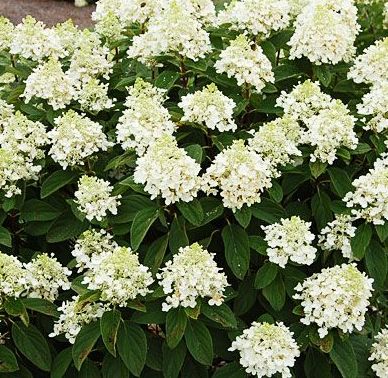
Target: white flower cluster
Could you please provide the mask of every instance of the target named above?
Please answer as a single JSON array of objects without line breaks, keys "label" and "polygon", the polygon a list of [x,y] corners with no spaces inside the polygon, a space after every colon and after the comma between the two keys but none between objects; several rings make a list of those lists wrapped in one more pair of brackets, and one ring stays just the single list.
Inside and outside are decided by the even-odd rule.
[{"label": "white flower cluster", "polygon": [[26,277],[27,295],[32,298],[40,298],[53,301],[59,296],[59,289],[65,290],[69,290],[71,285],[67,277],[71,275],[71,271],[67,268],[62,266],[52,254],[50,256],[45,253],[39,255],[28,263],[24,264],[24,267],[26,271]]},{"label": "white flower cluster", "polygon": [[175,124],[171,121],[171,117],[167,109],[163,105],[165,98],[165,90],[154,87],[140,78],[138,78],[133,86],[129,88],[129,95],[126,100],[125,104],[126,108],[120,118],[116,127],[117,140],[121,145],[124,150],[134,148],[138,155],[143,155],[150,143],[166,134],[172,135],[176,128]]},{"label": "white flower cluster", "polygon": [[247,84],[253,86],[256,91],[260,93],[265,86],[266,83],[272,83],[276,80],[272,71],[272,66],[270,61],[263,52],[262,48],[251,41],[244,34],[240,34],[236,39],[232,40],[227,48],[221,51],[219,59],[216,62],[214,66],[218,73],[226,73],[228,77],[234,77],[239,85]]},{"label": "white flower cluster", "polygon": [[211,47],[209,35],[203,28],[203,24],[194,11],[196,7],[186,7],[187,2],[176,0],[171,0],[166,2],[160,11],[150,17],[148,21],[146,31],[142,34],[133,37],[133,41],[127,52],[129,57],[138,59],[145,64],[152,58],[167,53],[177,53],[181,56],[195,61],[200,58],[204,58],[206,53],[211,52]]},{"label": "white flower cluster", "polygon": [[292,162],[292,156],[301,156],[301,152],[298,148],[302,134],[302,129],[297,121],[293,118],[287,115],[276,119],[262,125],[259,130],[253,133],[253,138],[249,139],[248,143],[251,148],[265,159],[273,168],[273,175],[276,176],[279,174],[276,168]]},{"label": "white flower cluster", "polygon": [[218,306],[223,303],[223,291],[228,284],[225,274],[221,272],[222,269],[217,267],[214,257],[215,255],[210,253],[197,243],[179,249],[179,252],[173,256],[173,259],[166,262],[165,266],[157,276],[159,283],[163,289],[164,293],[168,295],[162,306],[162,311],[168,311],[172,308],[177,308],[178,306],[195,308],[197,298],[211,298],[207,301],[211,306],[215,305]]},{"label": "white flower cluster", "polygon": [[52,145],[49,153],[53,159],[65,169],[69,166],[84,165],[84,160],[100,150],[105,151],[114,144],[109,142],[106,136],[103,132],[103,127],[98,123],[91,120],[83,114],[78,114],[73,110],[69,110],[61,116],[55,119],[55,127],[47,133]]},{"label": "white flower cluster", "polygon": [[240,363],[245,369],[247,373],[259,377],[270,377],[276,374],[281,374],[281,378],[292,378],[290,367],[294,366],[296,358],[300,356],[300,351],[291,331],[281,322],[274,324],[253,322],[250,328],[244,330],[242,335],[237,337],[229,350],[233,351],[237,350],[240,355]]},{"label": "white flower cluster", "polygon": [[348,78],[351,79],[357,83],[361,83],[363,82],[373,84],[378,84],[385,81],[388,81],[388,74],[387,70],[388,62],[388,37],[376,42],[372,45],[365,49],[363,53],[356,58],[353,65],[350,69],[348,74]]},{"label": "white flower cluster", "polygon": [[75,202],[78,206],[79,211],[85,214],[86,218],[90,221],[94,219],[100,221],[107,216],[108,211],[114,215],[117,215],[117,208],[120,204],[121,195],[113,196],[111,194],[113,188],[108,181],[91,176],[83,175],[78,182],[78,189],[75,193]]},{"label": "white flower cluster", "polygon": [[53,332],[49,334],[49,337],[54,337],[64,333],[66,337],[71,344],[74,344],[76,338],[83,325],[91,323],[101,317],[105,311],[104,305],[100,303],[79,303],[80,296],[73,296],[71,301],[65,301],[58,309],[61,313],[59,319],[54,324]]},{"label": "white flower cluster", "polygon": [[254,35],[269,36],[272,31],[278,31],[283,29],[288,26],[290,19],[289,15],[290,9],[289,1],[284,0],[276,0],[272,1],[260,0],[242,0],[238,1],[233,1],[223,10],[217,16],[217,25],[231,24],[231,28],[235,30],[246,31]]},{"label": "white flower cluster", "polygon": [[200,186],[200,179],[198,175],[201,168],[199,164],[192,158],[187,153],[184,149],[178,147],[177,142],[173,136],[169,135],[165,135],[150,144],[145,154],[137,159],[134,175],[134,182],[145,185],[144,190],[150,194],[152,199],[156,198],[159,194],[165,201],[166,205],[180,201],[189,202],[196,196]]},{"label": "white flower cluster", "polygon": [[302,284],[299,283],[294,289],[298,292],[294,296],[295,299],[299,299],[303,308],[304,316],[301,320],[302,323],[308,325],[312,323],[317,323],[319,336],[322,338],[328,334],[328,330],[332,328],[338,328],[345,333],[351,333],[355,328],[360,331],[365,323],[365,316],[371,295],[373,290],[372,286],[373,280],[369,278],[358,270],[355,264],[343,264],[328,268],[323,269],[320,273],[316,273],[304,280]]},{"label": "white flower cluster", "polygon": [[107,253],[110,254],[119,246],[116,242],[111,239],[114,237],[102,229],[98,231],[92,229],[84,232],[81,235],[77,240],[71,253],[75,258],[77,263],[75,267],[78,267],[78,272],[82,272],[86,269],[92,269],[98,266],[103,259],[105,258]]},{"label": "white flower cluster", "polygon": [[234,101],[223,94],[213,82],[200,91],[188,94],[182,97],[178,106],[183,109],[184,114],[181,121],[197,123],[205,126],[210,129],[216,129],[221,132],[226,131],[234,131],[238,128],[233,118],[233,110],[236,105]]},{"label": "white flower cluster", "polygon": [[19,297],[25,289],[25,270],[23,269],[23,265],[15,256],[11,256],[0,252],[0,308],[5,297]]},{"label": "white flower cluster", "polygon": [[261,227],[265,233],[265,240],[268,244],[269,247],[266,251],[270,261],[284,268],[289,260],[299,264],[310,265],[313,263],[316,256],[317,249],[311,245],[312,241],[315,239],[315,235],[310,232],[311,222],[306,222],[297,216],[293,216],[288,219],[281,219],[279,223],[274,223],[270,225]]},{"label": "white flower cluster", "polygon": [[148,288],[154,281],[151,274],[146,266],[140,264],[138,255],[131,251],[131,249],[126,247],[118,247],[110,252],[106,251],[103,258],[100,262],[89,269],[84,275],[83,283],[87,285],[90,290],[101,290],[101,300],[115,306],[125,307],[129,300],[133,300],[139,296],[144,296],[151,292]]},{"label": "white flower cluster", "polygon": [[328,223],[320,232],[318,244],[323,250],[330,251],[336,250],[341,251],[342,255],[347,258],[351,260],[353,256],[350,242],[351,238],[355,236],[356,227],[352,226],[352,217],[348,215],[344,214],[337,214],[335,218],[332,222]]},{"label": "white flower cluster", "polygon": [[13,34],[14,30],[14,26],[10,20],[5,17],[1,16],[0,17],[0,50],[5,50],[9,49]]},{"label": "white flower cluster", "polygon": [[362,218],[376,225],[383,225],[388,218],[388,156],[385,154],[374,163],[374,167],[366,174],[354,180],[352,184],[354,186],[355,190],[346,194],[344,200],[347,206],[348,207],[352,208],[352,214],[357,218]]},{"label": "white flower cluster", "polygon": [[375,337],[375,341],[372,345],[371,352],[369,359],[370,361],[374,361],[372,368],[378,378],[384,378],[388,376],[388,328],[383,328]]},{"label": "white flower cluster", "polygon": [[271,165],[258,154],[246,145],[243,140],[237,140],[230,146],[226,148],[216,156],[211,165],[202,178],[202,190],[209,194],[217,194],[219,189],[222,198],[224,206],[230,208],[234,211],[242,208],[245,203],[248,206],[261,201],[261,195],[264,190],[271,187],[272,170]]},{"label": "white flower cluster", "polygon": [[291,47],[290,54],[290,59],[300,58],[304,56],[317,65],[323,63],[337,64],[341,61],[349,62],[352,58],[355,52],[354,42],[360,30],[360,26],[357,23],[357,9],[352,0],[312,0],[308,4],[301,12],[298,16],[295,23],[295,31],[289,42]]}]

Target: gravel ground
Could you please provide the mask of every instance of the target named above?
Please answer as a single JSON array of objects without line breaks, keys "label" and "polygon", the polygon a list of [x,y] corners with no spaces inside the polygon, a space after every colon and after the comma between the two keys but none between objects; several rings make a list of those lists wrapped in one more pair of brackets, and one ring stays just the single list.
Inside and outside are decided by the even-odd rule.
[{"label": "gravel ground", "polygon": [[92,22],[90,16],[94,9],[93,5],[82,8],[76,8],[71,0],[67,1],[59,0],[0,0],[0,15],[7,17],[15,23],[19,23],[22,19],[24,17],[29,14],[48,25],[55,25],[56,23],[65,21],[70,18],[80,27],[83,28],[91,26]]}]

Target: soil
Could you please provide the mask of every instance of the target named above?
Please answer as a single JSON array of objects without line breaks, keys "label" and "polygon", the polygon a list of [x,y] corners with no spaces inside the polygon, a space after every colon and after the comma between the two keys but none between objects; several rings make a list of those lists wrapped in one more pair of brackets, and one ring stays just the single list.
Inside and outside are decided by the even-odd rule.
[{"label": "soil", "polygon": [[49,26],[55,25],[56,23],[65,21],[70,18],[81,28],[89,27],[92,26],[91,15],[95,7],[91,5],[81,8],[76,8],[71,0],[67,1],[59,0],[0,0],[0,15],[5,16],[15,23],[20,23],[23,18],[27,15],[31,15],[37,19],[42,21]]}]

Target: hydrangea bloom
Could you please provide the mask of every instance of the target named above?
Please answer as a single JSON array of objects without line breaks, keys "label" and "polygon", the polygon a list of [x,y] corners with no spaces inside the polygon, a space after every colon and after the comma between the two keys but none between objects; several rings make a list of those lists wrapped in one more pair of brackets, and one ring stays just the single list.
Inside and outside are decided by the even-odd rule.
[{"label": "hydrangea bloom", "polygon": [[75,90],[74,83],[63,71],[60,62],[55,58],[50,58],[48,61],[36,67],[26,80],[26,86],[23,95],[26,102],[30,102],[33,97],[40,98],[46,100],[48,104],[52,106],[54,110],[65,108],[69,103],[70,104],[76,93]]},{"label": "hydrangea bloom", "polygon": [[177,105],[184,110],[184,114],[181,121],[186,122],[191,122],[204,125],[210,129],[217,129],[221,132],[226,131],[234,131],[238,128],[233,118],[233,110],[236,105],[234,101],[226,96],[220,91],[218,89],[214,83],[213,83],[200,90],[182,97],[181,102]]},{"label": "hydrangea bloom", "polygon": [[1,307],[4,297],[19,297],[21,293],[25,290],[26,285],[25,278],[25,270],[23,269],[23,265],[15,256],[11,256],[0,252],[0,305]]},{"label": "hydrangea bloom", "polygon": [[200,186],[200,179],[198,175],[201,168],[199,164],[192,158],[187,153],[184,149],[178,147],[177,142],[173,136],[169,135],[165,135],[150,144],[145,154],[137,159],[134,175],[134,182],[145,185],[144,190],[150,194],[152,200],[160,195],[164,199],[167,205],[178,201],[189,202],[196,196]]},{"label": "hydrangea bloom", "polygon": [[354,149],[357,147],[358,141],[354,128],[356,118],[350,115],[347,107],[339,100],[333,100],[329,107],[320,111],[319,114],[312,116],[305,121],[307,127],[307,131],[303,135],[302,141],[316,147],[314,151],[311,155],[311,161],[318,160],[332,164],[336,158],[336,153],[338,148],[343,147]]},{"label": "hydrangea bloom", "polygon": [[129,88],[129,95],[126,100],[125,105],[127,108],[120,118],[116,127],[117,140],[121,145],[123,149],[127,149],[134,148],[138,155],[143,155],[150,143],[166,134],[172,135],[176,128],[175,124],[171,121],[171,117],[168,111],[162,104],[165,99],[165,90],[159,89],[146,82],[141,79],[137,79],[134,85]]},{"label": "hydrangea bloom", "polygon": [[352,214],[357,218],[363,218],[372,223],[378,225],[383,225],[387,219],[388,221],[388,155],[384,155],[376,161],[373,168],[366,174],[354,180],[352,184],[355,188],[355,190],[346,194],[344,200],[347,206],[352,208]]},{"label": "hydrangea bloom", "polygon": [[317,323],[319,336],[322,338],[328,334],[328,330],[332,328],[338,328],[345,333],[351,333],[355,328],[360,331],[365,323],[365,316],[371,295],[373,290],[372,286],[373,280],[369,278],[358,270],[355,264],[344,264],[324,269],[319,273],[314,274],[295,287],[296,293],[293,297],[302,301],[304,316],[301,320],[302,323],[308,325],[312,323]]},{"label": "hydrangea bloom", "polygon": [[300,58],[304,56],[317,65],[323,63],[337,64],[341,61],[349,62],[353,56],[355,52],[354,42],[361,27],[357,23],[357,9],[351,0],[312,0],[301,12],[298,16],[295,23],[295,31],[289,42],[291,47],[290,54],[290,59]]},{"label": "hydrangea bloom", "polygon": [[349,71],[348,75],[349,79],[353,79],[357,83],[365,82],[366,83],[378,84],[388,80],[388,74],[387,70],[388,62],[388,37],[384,38],[384,39],[377,41],[372,45],[365,49],[363,53],[356,58],[353,65]]},{"label": "hydrangea bloom", "polygon": [[290,260],[299,264],[310,265],[313,263],[316,256],[317,249],[311,245],[312,242],[315,238],[314,234],[310,232],[311,222],[306,222],[296,215],[288,219],[281,219],[279,223],[274,223],[270,225],[261,227],[265,233],[265,240],[268,244],[269,247],[266,251],[270,261],[284,268],[289,260]]},{"label": "hydrangea bloom", "polygon": [[78,114],[73,110],[69,110],[61,116],[55,119],[55,127],[47,133],[52,145],[49,153],[55,162],[58,162],[64,170],[69,166],[84,165],[84,160],[100,150],[105,151],[114,144],[109,142],[100,124],[91,120],[83,114]]},{"label": "hydrangea bloom", "polygon": [[108,109],[113,107],[114,103],[114,99],[110,99],[108,96],[108,84],[104,83],[97,79],[92,77],[83,81],[80,87],[76,92],[75,97],[79,104],[82,110],[87,110],[92,113],[97,113],[103,110]]},{"label": "hydrangea bloom", "polygon": [[147,25],[147,29],[144,33],[134,37],[132,45],[128,50],[128,56],[132,58],[137,58],[142,62],[146,63],[153,57],[167,53],[178,53],[183,57],[196,61],[200,58],[204,58],[206,53],[211,52],[211,47],[209,35],[203,28],[203,24],[198,19],[183,2],[176,0],[172,0],[167,2],[165,7],[150,18]]},{"label": "hydrangea bloom", "polygon": [[81,32],[71,19],[67,20],[67,21],[60,23],[55,26],[54,30],[57,36],[60,40],[63,47],[66,52],[66,55],[71,56],[74,51],[76,47],[78,42],[78,38],[81,38]]},{"label": "hydrangea bloom", "polygon": [[119,17],[113,11],[109,11],[100,19],[96,23],[95,27],[95,31],[100,35],[104,37],[109,41],[116,41],[120,39],[124,36],[125,25],[121,21]]},{"label": "hydrangea bloom", "polygon": [[383,328],[375,337],[375,342],[372,344],[371,353],[369,360],[374,362],[371,369],[375,372],[377,377],[383,378],[388,376],[388,328]]},{"label": "hydrangea bloom", "polygon": [[253,86],[257,92],[261,92],[267,82],[273,83],[275,79],[272,70],[271,62],[268,59],[263,52],[262,48],[251,41],[244,35],[242,34],[235,38],[225,50],[221,51],[219,60],[217,60],[214,66],[218,73],[226,73],[228,77],[234,77],[237,81],[238,85],[248,84]]},{"label": "hydrangea bloom", "polygon": [[246,31],[254,35],[268,36],[273,31],[281,30],[288,26],[290,19],[289,15],[290,9],[289,1],[283,0],[276,0],[272,1],[260,0],[242,0],[238,1],[232,1],[225,9],[218,13],[217,24],[231,24],[231,28],[235,30]]},{"label": "hydrangea bloom", "polygon": [[14,106],[1,99],[0,100],[0,130],[3,131],[4,131],[4,127],[8,122],[10,118],[14,115]]},{"label": "hydrangea bloom", "polygon": [[71,275],[70,270],[60,264],[54,256],[54,254],[48,255],[45,253],[39,255],[30,262],[25,264],[24,265],[26,272],[27,295],[32,298],[40,298],[53,301],[59,296],[59,289],[64,290],[69,290],[71,285],[67,277]]},{"label": "hydrangea bloom", "polygon": [[57,310],[61,312],[59,319],[54,324],[53,332],[49,334],[49,337],[54,337],[64,333],[67,340],[72,344],[74,344],[76,338],[83,325],[91,323],[101,317],[105,311],[104,305],[100,303],[85,303],[79,304],[80,296],[73,296],[72,300],[63,302],[61,306]]},{"label": "hydrangea bloom", "polygon": [[243,140],[238,140],[217,155],[210,166],[202,177],[203,184],[202,189],[209,194],[216,194],[220,189],[220,194],[223,199],[224,206],[230,208],[234,211],[241,208],[245,205],[250,206],[261,201],[261,194],[267,188],[271,187],[271,182],[272,170],[270,164],[254,151],[245,145]]},{"label": "hydrangea bloom", "polygon": [[98,266],[102,260],[106,257],[107,254],[111,254],[118,246],[116,242],[111,239],[114,237],[102,229],[98,231],[92,229],[84,232],[81,235],[77,240],[71,253],[75,258],[77,263],[75,267],[78,267],[78,272],[82,272],[86,269],[92,269]]},{"label": "hydrangea bloom", "polygon": [[229,350],[233,351],[237,350],[240,355],[240,363],[245,369],[247,373],[259,377],[269,377],[279,373],[282,378],[292,378],[290,367],[294,366],[295,360],[300,354],[297,343],[293,337],[293,333],[281,322],[274,324],[253,322],[250,328],[244,330],[242,335],[237,337]]},{"label": "hydrangea bloom", "polygon": [[4,50],[9,49],[13,36],[14,26],[10,20],[5,17],[1,16],[0,17],[0,50]]},{"label": "hydrangea bloom", "polygon": [[121,195],[113,196],[111,194],[113,188],[108,181],[94,177],[83,175],[78,182],[78,189],[75,193],[75,202],[78,206],[79,211],[85,214],[86,218],[90,221],[94,219],[101,221],[106,216],[108,211],[114,215],[117,215],[117,208],[120,204]]},{"label": "hydrangea bloom", "polygon": [[353,258],[352,251],[350,243],[351,238],[355,236],[356,227],[352,226],[352,217],[348,215],[344,214],[337,214],[334,220],[321,230],[318,242],[318,245],[324,250],[330,251],[337,250],[341,251],[342,255],[347,258],[351,259]]},{"label": "hydrangea bloom", "polygon": [[195,308],[197,298],[208,298],[209,305],[221,305],[223,301],[223,291],[228,285],[225,274],[221,272],[222,269],[217,267],[214,257],[215,255],[210,253],[197,243],[186,247],[180,248],[178,253],[173,256],[173,259],[166,262],[165,266],[157,276],[159,283],[163,289],[164,293],[168,295],[162,306],[162,311],[168,311],[172,308],[183,307]]},{"label": "hydrangea bloom", "polygon": [[124,308],[129,300],[133,300],[139,296],[144,296],[151,292],[148,288],[154,281],[151,274],[146,266],[140,264],[138,257],[130,248],[124,247],[118,247],[112,252],[106,254],[105,258],[100,261],[101,262],[85,273],[83,283],[87,285],[90,290],[101,290],[101,295],[100,299],[109,303],[114,306],[117,305]]}]

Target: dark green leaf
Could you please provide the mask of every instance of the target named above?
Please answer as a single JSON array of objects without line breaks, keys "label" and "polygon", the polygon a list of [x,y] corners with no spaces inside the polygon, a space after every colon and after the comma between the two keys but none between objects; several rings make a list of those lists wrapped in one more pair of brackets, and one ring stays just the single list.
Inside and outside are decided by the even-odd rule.
[{"label": "dark green leaf", "polygon": [[189,240],[187,236],[184,217],[181,217],[175,216],[172,222],[170,230],[169,241],[169,247],[172,253],[176,253],[178,252],[179,248],[189,245]]},{"label": "dark green leaf", "polygon": [[211,306],[207,303],[203,303],[201,307],[201,313],[210,319],[220,324],[226,328],[237,328],[237,321],[232,311],[228,306],[228,305],[224,303],[219,306]]},{"label": "dark green leaf", "polygon": [[51,378],[61,378],[64,376],[72,361],[72,346],[61,351],[55,358],[53,362],[51,370],[50,375]]},{"label": "dark green leaf", "polygon": [[155,82],[155,86],[165,89],[169,90],[174,84],[179,77],[179,73],[175,71],[164,71],[156,78]]},{"label": "dark green leaf", "polygon": [[334,343],[333,347],[330,353],[330,357],[338,369],[341,373],[343,378],[353,378],[358,376],[358,370],[357,361],[352,345],[349,340],[342,340],[337,336]]},{"label": "dark green leaf", "polygon": [[372,277],[376,286],[383,288],[387,273],[388,268],[387,263],[387,257],[385,249],[381,247],[379,243],[372,239],[370,243],[366,248],[365,257],[366,266],[370,277]]},{"label": "dark green leaf", "polygon": [[155,274],[159,269],[165,255],[168,244],[169,235],[166,234],[153,242],[147,249],[146,254],[144,258],[144,264],[150,268],[151,272]]},{"label": "dark green leaf", "polygon": [[38,298],[22,298],[21,300],[26,308],[37,312],[57,318],[59,315],[59,313],[55,304],[47,300]]},{"label": "dark green leaf", "polygon": [[170,310],[167,314],[166,321],[166,340],[168,345],[170,349],[174,349],[178,345],[182,338],[184,334],[186,328],[187,320],[187,316],[183,308],[174,309]]},{"label": "dark green leaf", "polygon": [[12,237],[10,232],[4,227],[0,226],[0,244],[9,247],[13,246],[12,245]]},{"label": "dark green leaf", "polygon": [[248,376],[245,372],[244,368],[241,366],[236,362],[231,362],[221,367],[216,369],[215,373],[212,376],[212,378],[244,378]]},{"label": "dark green leaf", "polygon": [[175,349],[171,350],[167,345],[168,344],[163,344],[162,350],[163,352],[163,376],[166,378],[177,378],[181,371],[186,355],[187,349],[186,351],[186,346],[183,340],[182,340]]},{"label": "dark green leaf", "polygon": [[356,228],[355,236],[351,239],[351,246],[354,258],[361,259],[364,257],[366,249],[368,246],[372,237],[372,228],[369,223],[365,223]]},{"label": "dark green leaf", "polygon": [[193,199],[191,202],[178,202],[177,205],[178,208],[186,220],[187,220],[192,224],[197,226],[201,224],[204,218],[204,213],[201,204],[197,199]]},{"label": "dark green leaf", "polygon": [[385,242],[385,241],[388,237],[388,222],[386,222],[382,225],[375,225],[375,229],[378,235],[381,242]]},{"label": "dark green leaf", "polygon": [[201,322],[197,320],[190,320],[187,324],[185,334],[185,338],[187,347],[190,353],[196,361],[204,365],[211,366],[213,359],[213,345],[211,336],[206,326]]},{"label": "dark green leaf", "polygon": [[185,147],[185,149],[188,155],[189,156],[195,160],[198,164],[201,164],[203,156],[203,151],[201,146],[197,144],[193,144],[195,145],[190,145]]},{"label": "dark green leaf", "polygon": [[263,288],[262,292],[264,297],[268,300],[272,307],[276,311],[280,311],[283,307],[285,303],[286,294],[283,279],[279,273],[277,276],[270,284]]},{"label": "dark green leaf", "polygon": [[134,219],[130,230],[131,240],[131,245],[134,250],[137,250],[151,226],[158,217],[158,209],[152,208],[148,208],[139,211],[136,215]]},{"label": "dark green leaf", "polygon": [[115,309],[110,311],[106,312],[102,315],[100,322],[100,328],[102,339],[109,353],[116,357],[116,347],[117,335],[121,319],[121,313]]},{"label": "dark green leaf", "polygon": [[86,221],[82,222],[74,216],[74,215],[71,211],[65,213],[55,220],[49,229],[46,238],[49,243],[56,243],[73,238],[78,236],[87,229],[88,225]]},{"label": "dark green leaf", "polygon": [[312,162],[309,164],[310,170],[312,177],[316,179],[317,178],[323,173],[325,172],[327,165],[327,163],[324,163],[318,160],[313,162]]},{"label": "dark green leaf", "polygon": [[349,192],[353,190],[353,187],[350,179],[347,173],[343,169],[333,167],[328,169],[328,172],[330,176],[332,184],[333,184],[334,188],[339,196],[342,198]]},{"label": "dark green leaf", "polygon": [[246,228],[249,224],[251,220],[252,214],[251,209],[245,206],[242,208],[235,211],[234,215],[239,224],[244,228]]},{"label": "dark green leaf", "polygon": [[311,203],[313,216],[314,216],[318,229],[322,229],[329,222],[333,219],[333,217],[330,204],[331,204],[330,197],[323,190],[319,190],[313,197]]},{"label": "dark green leaf", "polygon": [[49,204],[43,201],[35,199],[30,200],[26,201],[22,209],[21,208],[20,218],[26,221],[45,221],[52,220],[58,217],[61,213],[61,211],[55,208]]},{"label": "dark green leaf", "polygon": [[276,277],[278,269],[276,264],[274,264],[270,262],[266,262],[258,271],[255,278],[254,287],[257,289],[261,289],[271,284]]},{"label": "dark green leaf", "polygon": [[14,353],[4,345],[0,345],[0,373],[10,373],[19,370],[19,367]]},{"label": "dark green leaf", "polygon": [[71,171],[58,170],[51,174],[43,183],[41,189],[41,197],[42,199],[54,193],[61,188],[70,183],[76,180],[77,176],[78,175]]}]

